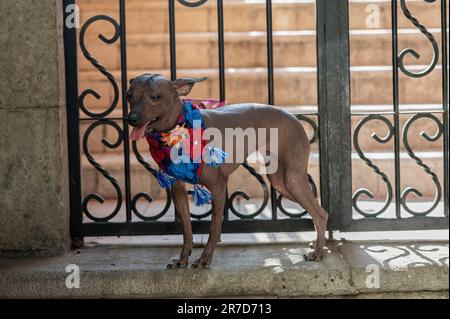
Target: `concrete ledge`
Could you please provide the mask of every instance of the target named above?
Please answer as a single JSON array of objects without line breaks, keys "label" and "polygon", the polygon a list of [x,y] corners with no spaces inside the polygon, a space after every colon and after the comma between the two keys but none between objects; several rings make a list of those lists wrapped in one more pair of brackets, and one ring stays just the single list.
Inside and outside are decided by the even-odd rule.
[{"label": "concrete ledge", "polygon": [[[389,297],[448,298],[448,242],[396,243],[373,243],[329,243],[327,255],[323,262],[304,262],[302,255],[309,250],[307,246],[289,244],[253,246],[222,246],[217,249],[212,267],[206,270],[167,270],[164,265],[179,253],[179,247],[134,246],[100,245],[57,257],[4,258],[0,263],[0,297],[12,298],[23,297],[194,297],[242,296],[281,297]],[[80,267],[80,289],[68,289],[65,285],[67,275],[66,266],[73,263]],[[369,265],[379,269],[380,287],[376,288],[367,287],[366,283],[369,273],[365,271]],[[201,249],[194,249],[193,258],[200,254]]]}]

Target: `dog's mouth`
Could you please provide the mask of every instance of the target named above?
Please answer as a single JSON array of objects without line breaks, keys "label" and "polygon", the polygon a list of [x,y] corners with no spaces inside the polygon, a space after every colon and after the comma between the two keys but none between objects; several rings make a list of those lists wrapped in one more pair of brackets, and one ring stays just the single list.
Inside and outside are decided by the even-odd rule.
[{"label": "dog's mouth", "polygon": [[130,135],[130,139],[133,141],[137,141],[144,137],[153,130],[154,124],[156,124],[160,119],[159,117],[155,117],[142,126],[140,127],[134,127]]}]

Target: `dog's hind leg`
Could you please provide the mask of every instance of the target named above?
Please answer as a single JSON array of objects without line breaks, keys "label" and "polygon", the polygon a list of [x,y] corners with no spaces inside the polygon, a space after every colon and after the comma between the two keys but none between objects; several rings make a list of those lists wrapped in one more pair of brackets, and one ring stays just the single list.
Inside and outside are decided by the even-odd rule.
[{"label": "dog's hind leg", "polygon": [[193,241],[192,228],[190,216],[188,198],[184,182],[177,181],[172,188],[172,196],[175,208],[181,221],[183,230],[183,247],[179,259],[176,259],[166,266],[169,268],[186,268],[188,264],[188,261],[192,251]]},{"label": "dog's hind leg", "polygon": [[321,260],[323,257],[323,248],[325,244],[325,235],[327,224],[328,214],[319,204],[315,197],[310,185],[307,173],[306,172],[302,173],[295,167],[285,169],[285,186],[291,195],[311,216],[317,233],[317,239],[315,245],[315,250],[309,254],[304,256],[306,260]]}]

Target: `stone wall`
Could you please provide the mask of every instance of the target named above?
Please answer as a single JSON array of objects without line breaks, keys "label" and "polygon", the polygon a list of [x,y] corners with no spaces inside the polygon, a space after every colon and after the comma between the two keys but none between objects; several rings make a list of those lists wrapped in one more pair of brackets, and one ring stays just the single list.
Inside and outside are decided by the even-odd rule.
[{"label": "stone wall", "polygon": [[50,254],[66,251],[69,246],[68,170],[66,124],[63,45],[62,30],[62,9],[60,0],[0,0],[0,195],[0,251],[34,251]]}]

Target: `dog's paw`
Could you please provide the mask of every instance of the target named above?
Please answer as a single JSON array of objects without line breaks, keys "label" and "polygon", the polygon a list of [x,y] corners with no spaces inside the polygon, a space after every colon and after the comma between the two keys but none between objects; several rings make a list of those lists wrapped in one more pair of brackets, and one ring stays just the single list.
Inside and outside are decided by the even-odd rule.
[{"label": "dog's paw", "polygon": [[192,265],[191,267],[194,269],[201,268],[209,268],[210,262],[209,258],[205,257],[201,257],[195,261]]},{"label": "dog's paw", "polygon": [[307,261],[322,261],[323,259],[323,253],[319,253],[315,251],[313,251],[308,254],[304,254],[303,256],[306,262]]},{"label": "dog's paw", "polygon": [[188,264],[188,258],[182,258],[180,259],[175,259],[170,263],[167,266],[168,269],[174,269],[187,268]]}]

